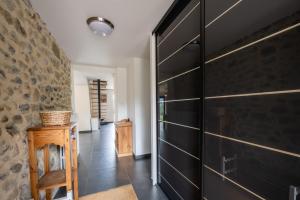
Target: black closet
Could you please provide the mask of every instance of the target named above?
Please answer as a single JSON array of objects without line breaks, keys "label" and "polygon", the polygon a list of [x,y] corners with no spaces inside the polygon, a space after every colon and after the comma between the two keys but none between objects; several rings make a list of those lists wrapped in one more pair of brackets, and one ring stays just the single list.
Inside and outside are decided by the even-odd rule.
[{"label": "black closet", "polygon": [[205,101],[204,114],[205,126],[204,130],[203,189],[203,196],[209,200],[299,200],[300,172],[300,92],[300,0],[245,0],[241,1],[233,0],[222,1],[216,0],[206,0],[205,16],[206,20],[205,35]]},{"label": "black closet", "polygon": [[176,0],[153,32],[156,37],[157,109],[157,136],[158,184],[170,199],[193,200],[199,199],[210,200],[300,200],[300,192],[300,55],[300,0],[295,0]]},{"label": "black closet", "polygon": [[170,198],[175,199],[199,199],[201,196],[201,148],[201,131],[202,123],[201,110],[201,105],[202,88],[198,87],[201,81],[200,50],[200,0],[193,1],[182,1],[174,6],[169,16],[177,16],[165,20],[160,26],[156,32],[157,40],[157,85],[158,131],[158,181],[160,185]]}]

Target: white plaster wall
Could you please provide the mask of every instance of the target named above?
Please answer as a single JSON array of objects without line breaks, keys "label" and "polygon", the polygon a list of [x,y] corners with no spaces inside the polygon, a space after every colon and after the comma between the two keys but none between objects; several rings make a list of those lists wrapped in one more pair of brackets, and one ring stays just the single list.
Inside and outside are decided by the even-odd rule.
[{"label": "white plaster wall", "polygon": [[128,72],[127,80],[128,88],[127,86],[128,111],[128,117],[132,122],[132,128],[133,152],[136,153],[136,129],[135,106],[135,97],[136,99],[135,92],[135,68],[134,64],[133,59],[130,59],[127,68]]},{"label": "white plaster wall", "polygon": [[150,75],[149,60],[135,59],[135,112],[136,118],[135,116],[136,138],[136,149],[135,155],[141,155],[150,153],[151,136],[150,129]]},{"label": "white plaster wall", "polygon": [[113,113],[114,109],[114,91],[112,90],[108,90],[104,92],[107,94],[107,102],[106,106],[108,113],[107,111],[106,117],[106,121],[110,122],[114,122],[114,111]]},{"label": "white plaster wall", "polygon": [[127,85],[127,91],[128,111],[128,116],[131,121],[135,121],[135,111],[134,100],[135,96],[134,89],[134,83],[135,83],[134,79],[135,77],[133,76],[134,72],[134,67],[132,63],[132,61],[127,67],[128,72]]},{"label": "white plaster wall", "polygon": [[115,112],[115,121],[117,121],[128,118],[127,109],[127,68],[121,67],[117,67],[115,73]]},{"label": "white plaster wall", "polygon": [[128,68],[128,115],[133,122],[133,151],[135,155],[141,155],[150,153],[151,146],[150,121],[150,72],[149,61],[144,59],[138,58],[132,58],[127,68]]},{"label": "white plaster wall", "polygon": [[107,84],[107,88],[111,89],[115,89],[114,88],[113,74],[115,73],[115,69],[114,67],[98,66],[93,65],[77,64],[72,64],[73,71],[74,70],[75,70],[81,73],[81,74],[89,79],[99,79],[107,81],[108,85]]},{"label": "white plaster wall", "polygon": [[90,117],[91,119],[90,108],[89,91],[87,78],[78,71],[74,70],[73,69],[74,87],[74,92],[73,90],[74,96],[74,102],[75,112],[77,115],[79,131],[84,131],[91,130]]},{"label": "white plaster wall", "polygon": [[90,65],[76,64],[72,64],[72,95],[72,100],[73,110],[76,114],[78,121],[79,130],[82,131],[91,130],[91,124],[90,103],[89,96],[88,79],[97,79],[106,80],[108,83],[107,88],[112,90],[107,90],[108,97],[107,112],[108,112],[107,116],[109,121],[114,121],[114,117],[115,113],[114,108],[114,98],[115,94],[114,89],[114,74],[116,73],[116,69],[112,67],[96,66]]},{"label": "white plaster wall", "polygon": [[151,126],[150,124],[151,130],[151,173],[152,183],[154,186],[157,182],[157,135],[157,131],[156,127],[157,125],[156,121],[157,121],[156,117],[157,113],[156,108],[156,42],[155,35],[151,35],[150,38],[150,96],[149,100],[151,105],[150,111],[151,109]]}]

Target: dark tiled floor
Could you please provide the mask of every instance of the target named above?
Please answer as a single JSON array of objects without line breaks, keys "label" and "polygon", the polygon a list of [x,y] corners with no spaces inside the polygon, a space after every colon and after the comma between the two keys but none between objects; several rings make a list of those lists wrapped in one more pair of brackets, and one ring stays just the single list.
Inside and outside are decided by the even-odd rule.
[{"label": "dark tiled floor", "polygon": [[101,131],[89,133],[80,134],[80,145],[79,168],[78,172],[79,176],[79,195],[81,196],[128,184],[132,184],[139,199],[140,200],[167,200],[167,198],[161,190],[160,188],[152,185],[150,177],[150,169],[151,163],[150,159],[147,159],[135,161],[131,156],[121,158],[117,158],[114,149],[114,124],[109,124],[101,127]]}]

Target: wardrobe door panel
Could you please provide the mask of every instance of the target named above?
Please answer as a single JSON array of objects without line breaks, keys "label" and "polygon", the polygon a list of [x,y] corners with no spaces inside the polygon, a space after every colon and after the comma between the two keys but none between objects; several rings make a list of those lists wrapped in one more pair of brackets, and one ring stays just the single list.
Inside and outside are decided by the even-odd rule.
[{"label": "wardrobe door panel", "polygon": [[167,16],[165,19],[164,18],[162,24],[158,27],[156,28],[158,29],[155,34],[156,34],[157,43],[159,44],[169,35],[172,30],[176,29],[176,28],[180,23],[188,14],[199,2],[199,0],[184,0],[176,3],[176,5],[169,11],[174,13],[170,14],[170,18],[169,20]]},{"label": "wardrobe door panel", "polygon": [[181,175],[188,179],[189,182],[193,185],[199,187],[200,185],[199,175],[198,164],[199,159],[195,156],[188,154],[180,149],[179,149],[172,145],[162,140],[160,140],[159,146],[160,150],[160,154],[159,158],[172,167],[179,171]]},{"label": "wardrobe door panel", "polygon": [[[196,187],[190,183],[190,181],[183,176],[178,173],[174,168],[167,164],[163,161],[160,161],[161,165],[160,177],[159,178],[161,181],[160,187],[161,185],[162,189],[166,188],[164,187],[165,185],[173,188],[171,189],[173,190],[169,190],[169,193],[166,194],[173,199],[178,199],[176,198],[192,200],[199,199],[200,199],[200,192],[199,188]],[[168,190],[163,191],[168,192]]]},{"label": "wardrobe door panel", "polygon": [[168,79],[174,78],[179,75],[183,74],[200,66],[200,62],[199,58],[200,52],[200,40],[198,43],[198,40],[196,44],[192,44],[182,49],[182,50],[160,65],[159,66],[158,81],[159,83],[165,81]]},{"label": "wardrobe door panel", "polygon": [[273,150],[261,148],[251,144],[247,144],[240,142],[222,139],[222,135],[212,135],[205,133],[205,147],[206,151],[205,156],[205,168],[217,175],[223,175],[239,185],[251,191],[258,196],[266,199],[279,200],[286,199],[289,195],[289,189],[290,185],[300,185],[300,174],[297,172],[300,165],[300,159],[297,157],[284,152],[280,152]]},{"label": "wardrobe door panel", "polygon": [[244,98],[235,98],[213,99],[206,102],[206,116],[205,120],[206,124],[205,131],[212,133],[222,134],[224,136],[250,142],[282,150],[300,154],[300,140],[296,139],[300,130],[300,93],[293,93],[289,94],[274,95],[262,96],[255,96]]},{"label": "wardrobe door panel", "polygon": [[300,39],[299,35],[300,31],[300,26],[291,30],[247,48],[210,63],[206,64],[206,95],[211,97],[234,94],[242,94],[264,92],[300,89],[300,81],[299,77],[300,71],[300,60],[297,55],[300,54]]},{"label": "wardrobe door panel", "polygon": [[209,199],[216,200],[255,200],[259,199],[255,196],[246,192],[242,189],[233,183],[225,179],[221,176],[204,167],[203,172],[204,170],[204,181],[205,185],[203,193],[203,198],[209,200]]},{"label": "wardrobe door panel", "polygon": [[160,122],[160,139],[161,139],[173,145],[194,156],[198,155],[199,147],[200,143],[199,138],[200,131],[198,130],[188,128],[171,124]]},{"label": "wardrobe door panel", "polygon": [[[266,0],[263,4],[261,0],[252,0],[250,1],[236,1],[227,6],[227,12],[206,28],[205,33],[206,38],[205,57],[204,134],[204,184],[204,195],[208,200],[229,199],[250,200],[254,199],[267,200],[300,199],[300,195],[296,198],[292,198],[290,192],[291,186],[300,187],[300,176],[298,171],[300,166],[300,142],[299,127],[300,119],[300,83],[299,79],[300,73],[300,1],[291,0],[281,1]],[[217,3],[216,8],[209,6],[207,13],[208,18],[214,13],[220,12],[217,9],[223,6],[224,2]]]},{"label": "wardrobe door panel", "polygon": [[199,37],[200,31],[200,2],[198,2],[187,14],[182,20],[182,21],[178,23],[175,29],[171,30],[165,38],[159,43],[158,44],[158,64],[160,65],[162,62],[181,48],[186,45],[193,40],[194,40]]},{"label": "wardrobe door panel", "polygon": [[[202,111],[201,106],[202,86],[202,80],[200,62],[200,49],[201,45],[200,36],[200,4],[199,0],[192,0],[178,12],[178,8],[170,11],[170,14],[166,18],[167,22],[163,21],[156,33],[157,39],[157,90],[158,128],[157,140],[158,148],[158,183],[169,198],[189,200],[201,199],[201,127]],[[183,1],[176,1],[181,6]]]},{"label": "wardrobe door panel", "polygon": [[164,107],[163,111],[164,111],[160,116],[160,120],[162,121],[166,121],[172,123],[178,124],[180,126],[189,127],[192,129],[199,130],[200,124],[199,120],[200,114],[200,110],[199,106],[200,102],[199,100],[195,100],[191,101],[187,101],[169,102],[161,102],[160,104],[160,108]]},{"label": "wardrobe door panel", "polygon": [[187,99],[191,99],[200,98],[199,83],[199,73],[200,69],[196,69],[193,73],[189,73],[185,74],[173,79],[160,84],[159,84],[158,88],[160,97],[164,97],[165,102],[166,101],[172,100]]}]

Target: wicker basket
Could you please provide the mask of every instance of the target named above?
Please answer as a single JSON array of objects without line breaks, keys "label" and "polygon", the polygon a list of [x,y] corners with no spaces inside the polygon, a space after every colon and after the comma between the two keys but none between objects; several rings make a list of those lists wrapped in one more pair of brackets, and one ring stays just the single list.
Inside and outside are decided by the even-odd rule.
[{"label": "wicker basket", "polygon": [[54,126],[65,125],[70,123],[71,113],[71,111],[48,111],[46,112],[40,112],[40,115],[43,126]]}]

